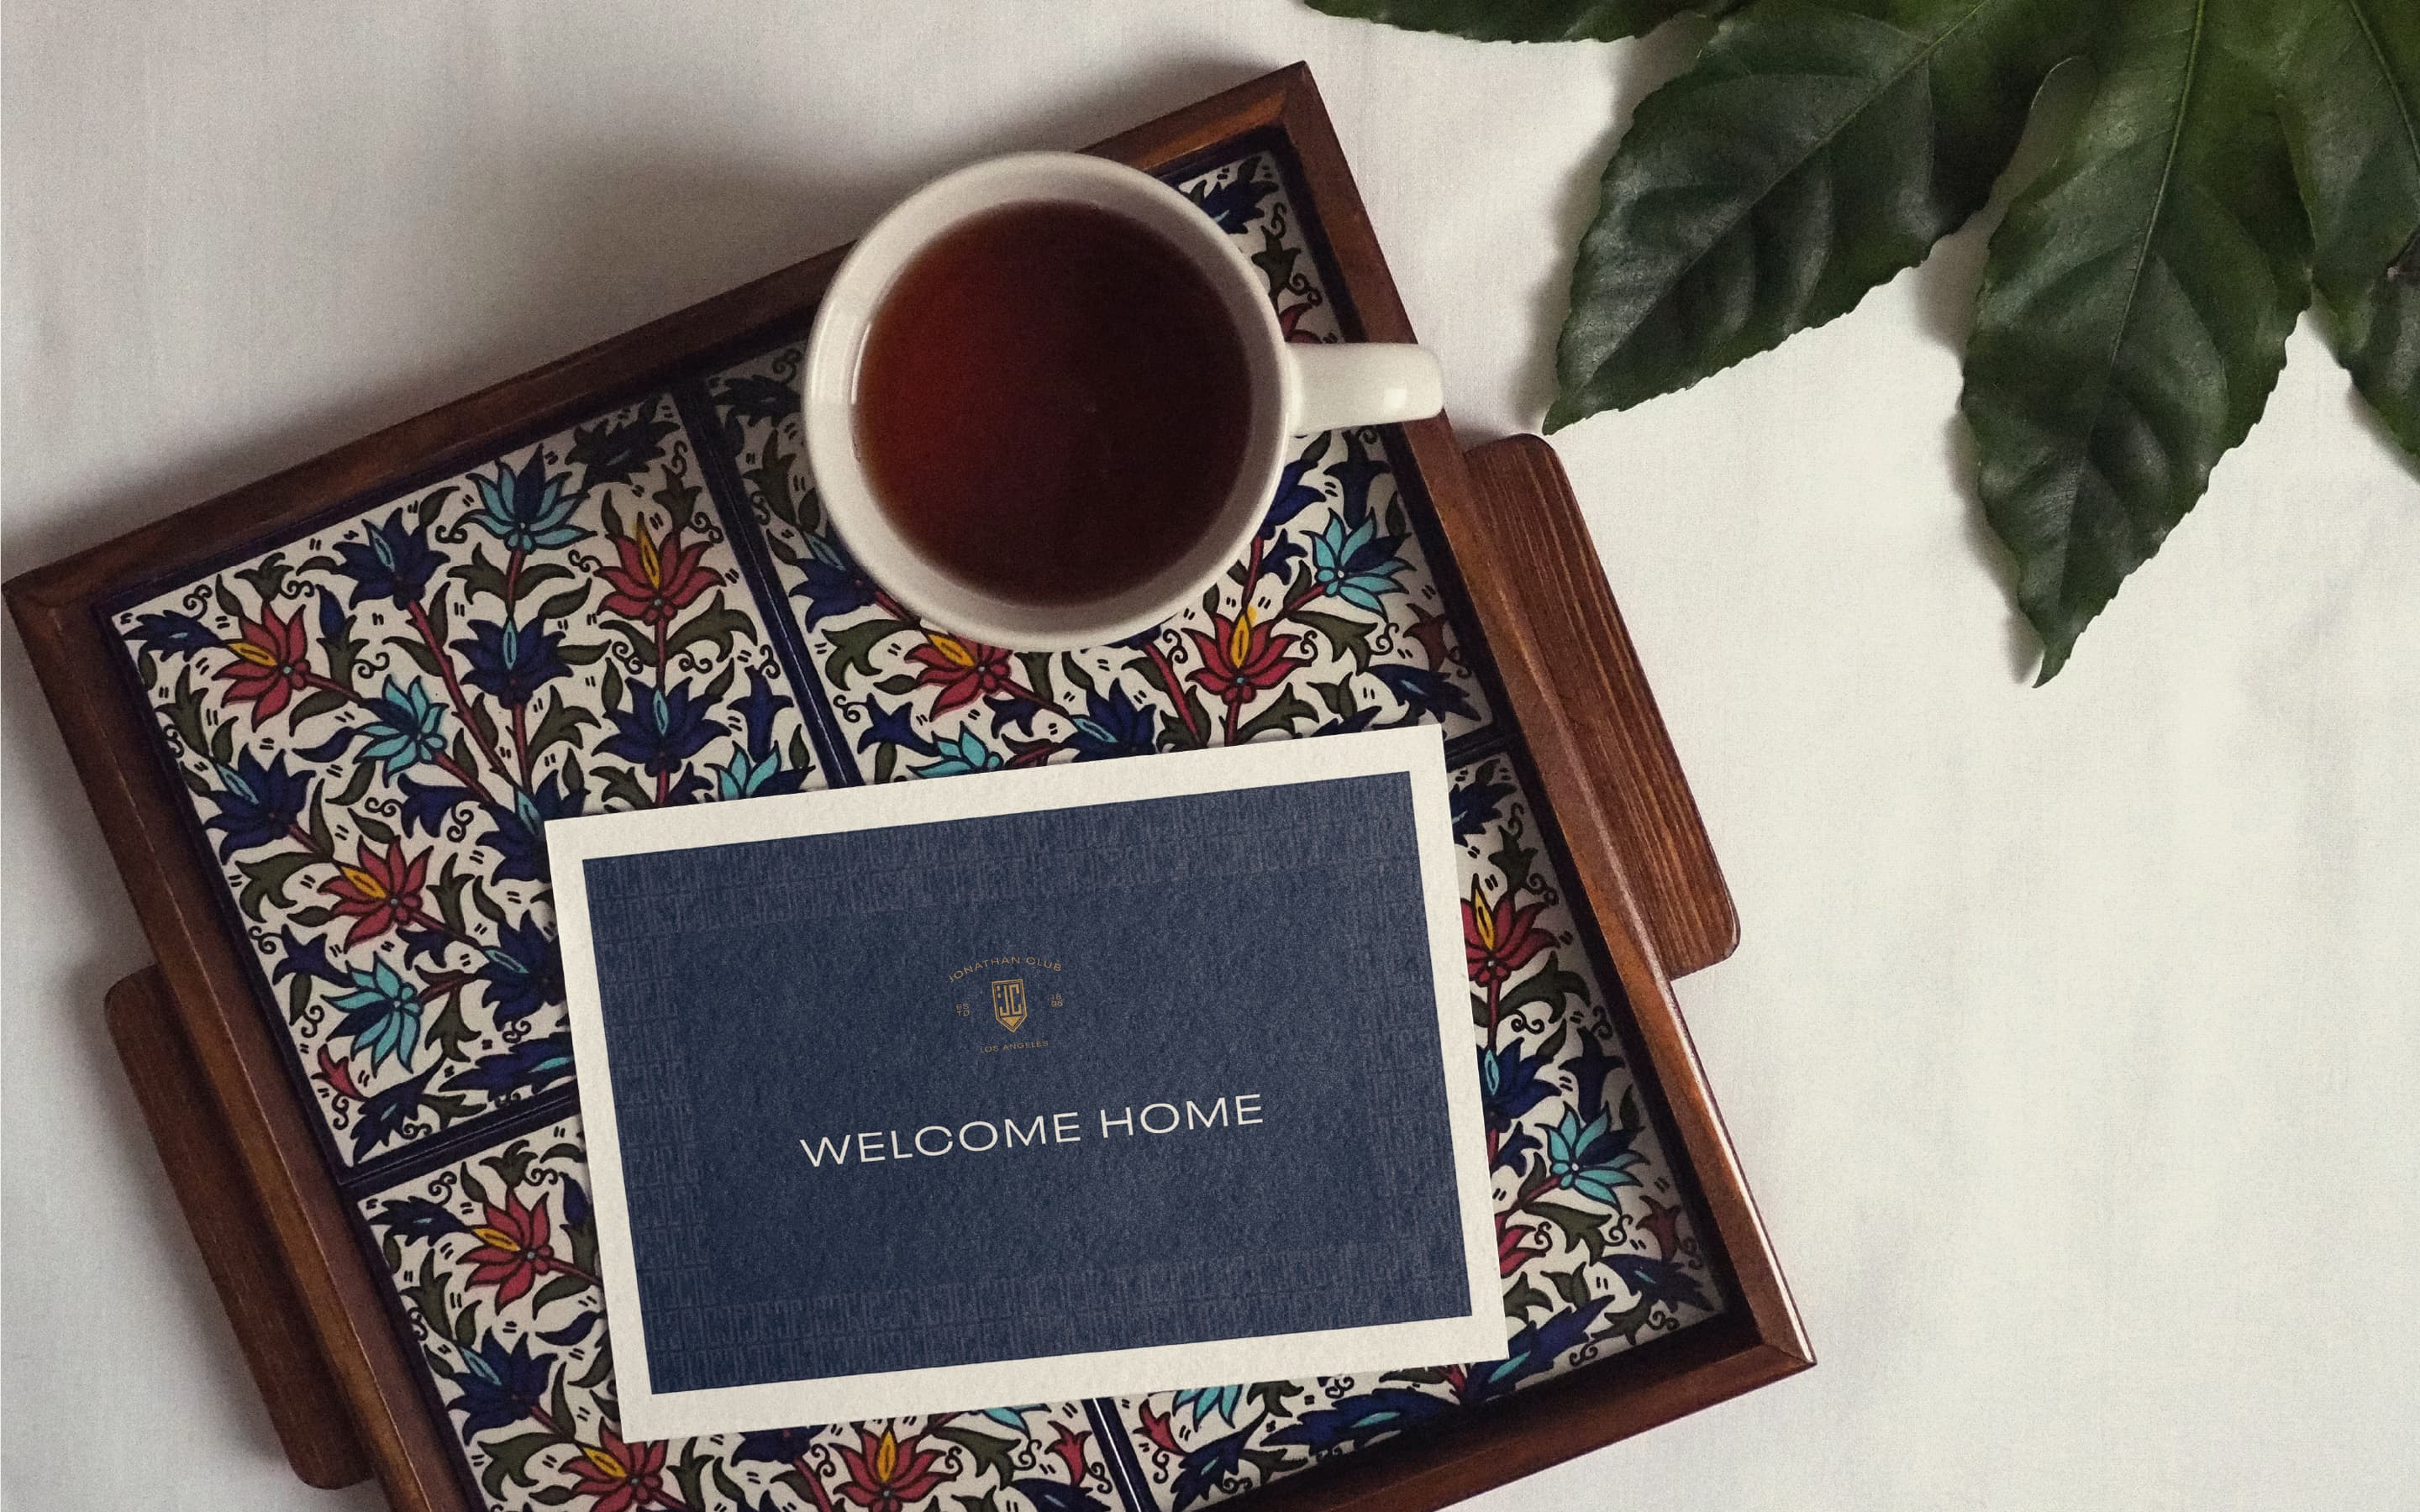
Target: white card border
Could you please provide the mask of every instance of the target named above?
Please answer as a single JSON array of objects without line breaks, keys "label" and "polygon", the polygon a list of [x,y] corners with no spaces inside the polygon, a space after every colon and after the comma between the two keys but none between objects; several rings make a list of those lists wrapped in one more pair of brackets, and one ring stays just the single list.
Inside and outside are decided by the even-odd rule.
[{"label": "white card border", "polygon": [[[546,830],[599,1247],[598,1260],[625,1438],[638,1441],[968,1410],[1014,1401],[1072,1400],[1256,1381],[1363,1373],[1504,1358],[1511,1326],[1503,1307],[1481,1093],[1470,1029],[1459,892],[1440,727],[1419,726],[1189,752],[983,774],[983,780],[930,779],[551,821]],[[657,1394],[651,1385],[585,890],[584,862],[594,858],[1393,773],[1409,779],[1468,1296],[1464,1316],[1409,1322]]]}]

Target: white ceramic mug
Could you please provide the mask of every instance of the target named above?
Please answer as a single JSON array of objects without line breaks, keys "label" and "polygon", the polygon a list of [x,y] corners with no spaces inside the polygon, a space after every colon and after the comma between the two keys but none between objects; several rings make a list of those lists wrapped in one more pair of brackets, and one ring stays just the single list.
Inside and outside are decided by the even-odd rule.
[{"label": "white ceramic mug", "polygon": [[[992,645],[1022,650],[1062,650],[1106,643],[1138,633],[1176,612],[1248,548],[1268,506],[1295,436],[1344,427],[1425,418],[1442,409],[1441,379],[1434,355],[1418,346],[1387,344],[1300,345],[1285,341],[1258,272],[1214,221],[1187,197],[1146,174],[1099,158],[1071,153],[1023,153],[988,160],[942,177],[899,204],[855,245],[822,299],[800,374],[809,459],[827,516],[861,565],[900,603],[947,631]],[[894,279],[934,239],[970,218],[1010,204],[1076,201],[1140,223],[1187,256],[1218,289],[1242,340],[1253,409],[1234,485],[1200,540],[1173,563],[1139,584],[1101,598],[1071,603],[1021,602],[968,582],[934,563],[892,520],[876,498],[859,454],[854,408],[859,366],[870,323]]]}]

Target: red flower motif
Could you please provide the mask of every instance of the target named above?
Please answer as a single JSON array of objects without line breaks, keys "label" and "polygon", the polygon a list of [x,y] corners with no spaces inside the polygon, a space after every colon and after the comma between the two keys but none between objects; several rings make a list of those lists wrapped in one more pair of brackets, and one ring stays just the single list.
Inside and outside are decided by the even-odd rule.
[{"label": "red flower motif", "polygon": [[550,1244],[550,1222],[543,1201],[535,1209],[523,1205],[515,1194],[508,1191],[505,1208],[487,1205],[485,1223],[471,1231],[483,1242],[463,1257],[473,1265],[472,1285],[496,1287],[496,1305],[507,1305],[528,1292],[537,1277],[553,1269],[557,1262]]},{"label": "red flower motif", "polygon": [[1084,1441],[1090,1435],[1072,1430],[1065,1424],[1058,1424],[1056,1441],[1051,1446],[1051,1452],[1059,1458],[1067,1470],[1069,1485],[1081,1487],[1086,1477]]},{"label": "red flower motif", "polygon": [[339,876],[321,884],[321,891],[336,899],[334,912],[355,919],[346,940],[349,947],[387,932],[419,916],[418,895],[426,881],[429,852],[407,856],[399,841],[392,841],[383,857],[362,848],[354,864],[339,864]]},{"label": "red flower motif", "polygon": [[1156,1448],[1171,1455],[1183,1455],[1183,1450],[1173,1432],[1170,1413],[1164,1412],[1155,1414],[1146,1399],[1139,1404],[1139,1414],[1147,1439]]},{"label": "red flower motif", "polygon": [[1638,1225],[1654,1237],[1661,1259],[1670,1260],[1678,1257],[1683,1244],[1681,1233],[1682,1209],[1677,1205],[1667,1206],[1658,1202],[1650,1196],[1643,1199],[1648,1210],[1647,1215]]},{"label": "red flower motif", "polygon": [[684,544],[680,527],[675,526],[659,545],[652,539],[644,517],[640,520],[635,537],[612,537],[621,564],[601,569],[613,590],[601,603],[604,610],[657,626],[666,626],[718,579],[714,573],[701,565],[706,547]]},{"label": "red flower motif", "polygon": [[284,710],[295,691],[308,686],[308,639],[300,607],[289,620],[282,620],[264,602],[261,620],[240,619],[240,638],[225,644],[237,658],[213,675],[228,682],[230,701],[254,704],[252,718],[257,725]]},{"label": "red flower motif", "polygon": [[1527,1242],[1539,1231],[1533,1227],[1507,1222],[1499,1224],[1499,1275],[1508,1278],[1516,1273],[1530,1256],[1544,1251],[1531,1249]]},{"label": "red flower motif", "polygon": [[919,1448],[914,1441],[903,1446],[889,1427],[877,1438],[860,1427],[860,1447],[839,1446],[838,1452],[851,1477],[838,1489],[851,1503],[871,1512],[898,1512],[928,1496],[946,1477],[933,1467],[939,1452]]},{"label": "red flower motif", "polygon": [[344,1098],[352,1101],[361,1101],[363,1097],[350,1070],[349,1062],[336,1061],[323,1044],[318,1051],[318,1076]]},{"label": "red flower motif", "polygon": [[1203,662],[1191,677],[1212,695],[1237,705],[1282,682],[1301,663],[1285,656],[1298,637],[1274,633],[1259,623],[1254,610],[1248,604],[1234,619],[1213,613],[1215,635],[1189,629]]},{"label": "red flower motif", "polygon": [[1466,962],[1471,980],[1481,988],[1497,988],[1553,941],[1549,933],[1536,928],[1534,921],[1544,904],[1537,903],[1515,909],[1510,892],[1490,904],[1475,880],[1470,897],[1462,903]]},{"label": "red flower motif", "polygon": [[588,1512],[623,1512],[653,1503],[663,1494],[662,1472],[667,1447],[661,1443],[627,1443],[609,1427],[599,1427],[599,1446],[582,1446],[582,1454],[565,1466],[576,1477],[573,1492],[597,1498]]},{"label": "red flower motif", "polygon": [[918,685],[939,687],[941,690],[932,711],[937,715],[1006,687],[1011,679],[1007,651],[936,632],[927,632],[926,643],[908,652],[908,659],[919,663]]}]

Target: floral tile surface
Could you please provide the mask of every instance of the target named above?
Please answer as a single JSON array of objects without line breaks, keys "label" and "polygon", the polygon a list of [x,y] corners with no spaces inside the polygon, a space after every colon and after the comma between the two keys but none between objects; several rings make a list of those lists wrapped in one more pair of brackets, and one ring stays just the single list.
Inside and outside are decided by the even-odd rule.
[{"label": "floral tile surface", "polygon": [[[796,384],[802,351],[791,344],[710,378],[720,444],[753,511],[848,749],[843,757],[874,780],[1108,757],[1414,722],[1442,721],[1450,739],[1484,725],[1488,712],[1399,486],[1386,435],[1373,428],[1298,439],[1260,537],[1198,603],[1155,629],[1115,644],[1077,653],[1017,655],[957,638],[920,622],[870,580],[827,528],[806,466]],[[1236,239],[1262,271],[1281,324],[1296,341],[1338,340],[1333,312],[1272,157],[1262,153],[1179,182]]]},{"label": "floral tile surface", "polygon": [[1236,1384],[1120,1401],[1147,1494],[1160,1512],[1186,1512],[1507,1395],[1714,1315],[1721,1297],[1655,1132],[1642,1118],[1635,1075],[1618,1050],[1617,997],[1599,980],[1540,840],[1530,802],[1508,756],[1473,762],[1453,775],[1452,810],[1466,887],[1463,919],[1498,1221],[1499,1257],[1512,1345],[1505,1361],[1309,1381]]},{"label": "floral tile surface", "polygon": [[822,782],[799,714],[673,401],[661,394],[602,415],[125,609],[115,617],[177,773],[187,789],[341,1164],[355,1165],[566,1082],[571,1070],[541,830],[547,819],[613,808],[783,792]]},{"label": "floral tile surface", "polygon": [[[1186,1512],[1712,1316],[1721,1298],[1619,1044],[1611,997],[1538,839],[1539,824],[1422,539],[1425,506],[1401,487],[1383,430],[1302,439],[1250,552],[1180,617],[1119,645],[1048,656],[1013,656],[921,625],[865,579],[825,528],[802,458],[793,341],[610,409],[125,606],[110,617],[258,970],[264,1011],[286,1038],[445,1422],[458,1440],[468,1491],[488,1507],[712,1512]],[[541,829],[553,817],[1431,721],[1456,743],[1453,807],[1513,1357],[1500,1364],[639,1444],[619,1439]],[[1260,151],[1178,181],[1248,251],[1294,339],[1335,340],[1341,329],[1276,155]]]},{"label": "floral tile surface", "polygon": [[1083,1405],[1036,1406],[659,1442],[628,1443],[619,1436],[582,1144],[575,1115],[369,1196],[361,1203],[415,1342],[487,1507],[504,1512],[574,1504],[593,1512],[683,1507],[694,1512],[899,1512],[921,1506],[977,1512],[1103,1512],[1118,1504],[1105,1450]]}]

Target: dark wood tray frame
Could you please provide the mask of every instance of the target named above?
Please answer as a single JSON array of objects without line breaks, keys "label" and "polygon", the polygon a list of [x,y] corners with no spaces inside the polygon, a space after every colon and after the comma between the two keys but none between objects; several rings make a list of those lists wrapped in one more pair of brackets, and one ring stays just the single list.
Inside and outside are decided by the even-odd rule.
[{"label": "dark wood tray frame", "polygon": [[[473,461],[509,436],[690,364],[813,308],[845,248],[822,255],[8,583],[7,595],[159,964],[109,993],[109,1023],[170,1176],[296,1473],[314,1486],[341,1487],[374,1473],[404,1512],[464,1510],[446,1443],[366,1262],[212,900],[217,886],[185,834],[183,803],[150,753],[147,714],[123,694],[97,605],[133,583],[181,571],[396,477]],[[1443,416],[1403,427],[1569,856],[1572,882],[1601,930],[1678,1141],[1678,1163],[1696,1188],[1736,1304],[1713,1319],[1550,1381],[1436,1432],[1344,1457],[1251,1495],[1262,1511],[1435,1508],[1804,1369],[1813,1359],[1674,1000],[1668,980],[1725,958],[1736,944],[1738,920],[1560,465],[1538,438],[1518,436],[1463,454]],[[1297,64],[1100,144],[1093,151],[1157,168],[1258,130],[1287,135],[1366,337],[1415,339],[1308,69]]]}]

